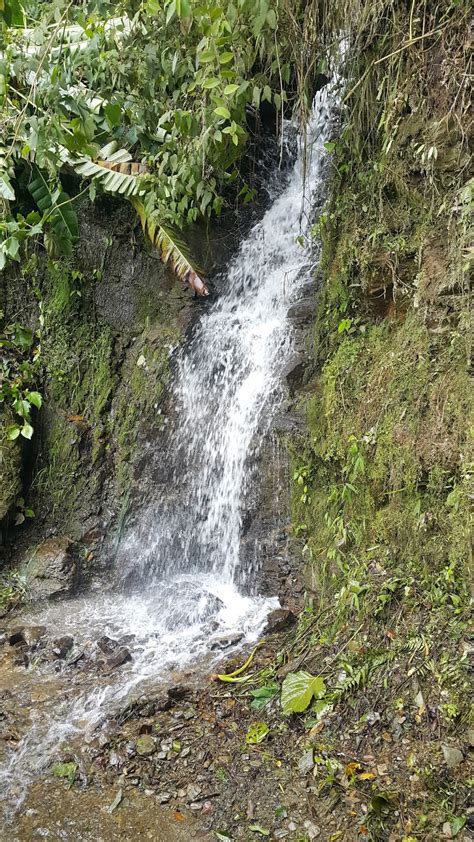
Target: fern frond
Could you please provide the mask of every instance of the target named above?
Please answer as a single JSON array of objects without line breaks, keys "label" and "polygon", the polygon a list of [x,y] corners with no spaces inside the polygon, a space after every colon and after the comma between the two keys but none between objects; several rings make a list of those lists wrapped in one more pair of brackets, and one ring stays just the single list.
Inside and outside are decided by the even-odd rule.
[{"label": "fern frond", "polygon": [[63,191],[57,191],[51,192],[50,187],[44,175],[35,164],[33,170],[34,177],[28,185],[28,189],[40,211],[45,215],[51,226],[51,234],[50,241],[52,248],[52,253],[72,254],[72,245],[78,236],[79,230],[77,217],[69,195]]},{"label": "fern frond", "polygon": [[130,200],[138,215],[144,232],[148,236],[155,248],[159,251],[163,261],[171,266],[180,279],[187,281],[197,295],[204,296],[209,295],[209,290],[200,277],[198,268],[194,264],[188,247],[177,231],[170,226],[162,223],[148,215],[142,202],[133,196]]},{"label": "fern frond", "polygon": [[144,190],[139,181],[136,174],[118,172],[111,168],[109,161],[97,161],[95,162],[88,158],[82,158],[70,159],[69,162],[76,172],[84,178],[91,178],[99,180],[104,190],[122,195],[128,198],[133,196],[142,194]]}]

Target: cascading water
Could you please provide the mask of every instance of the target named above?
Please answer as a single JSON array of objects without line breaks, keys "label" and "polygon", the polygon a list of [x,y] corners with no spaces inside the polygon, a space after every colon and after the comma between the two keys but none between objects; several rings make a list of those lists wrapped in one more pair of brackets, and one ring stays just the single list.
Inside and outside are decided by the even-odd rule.
[{"label": "cascading water", "polygon": [[239,556],[242,510],[254,458],[271,421],[271,410],[277,407],[282,370],[293,348],[287,310],[309,278],[312,259],[297,239],[308,228],[312,194],[321,188],[325,142],[331,127],[331,115],[337,102],[337,81],[318,92],[306,144],[286,185],[258,224],[250,231],[228,269],[218,301],[207,309],[178,360],[174,390],[177,424],[173,432],[174,476],[170,476],[170,494],[141,516],[135,531],[124,540],[120,553],[137,561],[134,593],[110,592],[53,605],[29,619],[54,629],[55,636],[72,632],[77,648],[89,653],[102,633],[115,638],[132,635],[133,661],[117,675],[91,679],[67,669],[58,676],[50,667],[30,668],[30,689],[25,681],[25,694],[41,680],[43,691],[41,705],[32,706],[29,731],[0,769],[0,795],[18,803],[34,774],[46,764],[64,741],[97,728],[104,717],[172,668],[182,667],[209,651],[209,639],[238,631],[248,640],[257,639],[269,611],[278,601],[257,596]]}]

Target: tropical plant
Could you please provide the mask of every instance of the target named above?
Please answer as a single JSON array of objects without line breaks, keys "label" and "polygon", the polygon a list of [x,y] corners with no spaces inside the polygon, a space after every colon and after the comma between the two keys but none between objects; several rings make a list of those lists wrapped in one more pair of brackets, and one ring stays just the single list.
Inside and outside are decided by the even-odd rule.
[{"label": "tropical plant", "polygon": [[[295,49],[295,28],[307,29],[315,2],[290,4],[285,0],[163,0],[125,0],[118,2],[95,0],[81,4],[27,0],[4,0],[0,14],[0,100],[3,146],[0,150],[0,202],[4,220],[1,231],[0,267],[10,260],[19,260],[20,246],[27,238],[43,233],[47,250],[53,256],[70,253],[79,232],[74,206],[85,192],[93,200],[98,191],[107,191],[132,200],[144,228],[166,261],[201,294],[207,294],[179,232],[184,225],[219,213],[232,197],[252,195],[236,166],[249,141],[249,117],[254,125],[262,102],[270,103],[279,126],[294,82],[290,65]],[[25,192],[26,187],[39,213],[32,216]],[[307,56],[306,86],[315,61]],[[62,185],[69,175],[69,196]]]}]

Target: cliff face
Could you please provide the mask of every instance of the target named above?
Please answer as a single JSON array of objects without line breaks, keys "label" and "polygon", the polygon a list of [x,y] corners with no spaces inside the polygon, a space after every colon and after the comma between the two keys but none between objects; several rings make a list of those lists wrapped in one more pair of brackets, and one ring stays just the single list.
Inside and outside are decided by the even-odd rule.
[{"label": "cliff face", "polygon": [[5,288],[4,305],[6,322],[15,319],[38,331],[39,354],[35,374],[36,387],[43,393],[43,408],[33,421],[36,429],[32,443],[19,439],[4,448],[9,458],[2,461],[4,498],[2,515],[17,511],[21,494],[35,513],[35,519],[10,529],[10,538],[20,552],[46,535],[58,532],[77,540],[91,533],[97,538],[113,523],[112,530],[119,530],[134,492],[135,467],[145,436],[152,436],[159,441],[161,426],[159,408],[166,391],[173,352],[190,318],[191,293],[178,284],[138,236],[127,212],[107,201],[83,213],[80,243],[72,259],[48,262],[33,255],[14,279],[10,278]]},{"label": "cliff face", "polygon": [[[470,308],[468,218],[472,189],[467,148],[470,129],[465,75],[468,67],[466,4],[413,4],[410,9],[397,2],[382,14],[375,6],[359,9],[358,31],[349,47],[348,76],[341,137],[335,141],[331,200],[314,233],[323,240],[324,283],[318,306],[311,373],[303,400],[307,419],[305,434],[294,445],[293,528],[309,566],[314,606],[323,610],[317,636],[340,652],[332,678],[343,728],[354,734],[354,721],[377,710],[378,725],[357,728],[359,755],[380,752],[375,746],[384,730],[388,742],[405,738],[417,760],[413,787],[419,786],[418,768],[424,766],[424,782],[439,793],[440,744],[433,741],[433,731],[462,750],[468,705],[467,626],[470,572],[469,507],[472,467],[470,351]],[[324,646],[317,646],[312,671],[324,670]],[[447,783],[449,809],[453,814],[458,780]],[[403,802],[410,805],[411,784],[407,784]],[[322,733],[334,739],[331,723]],[[401,725],[393,725],[397,704]]]}]

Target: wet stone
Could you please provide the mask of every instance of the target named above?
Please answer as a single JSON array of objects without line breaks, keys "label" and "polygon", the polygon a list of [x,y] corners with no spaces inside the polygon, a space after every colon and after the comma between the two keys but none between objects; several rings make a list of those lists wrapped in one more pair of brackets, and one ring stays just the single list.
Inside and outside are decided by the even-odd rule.
[{"label": "wet stone", "polygon": [[111,638],[105,635],[98,639],[97,644],[98,649],[107,656],[111,656],[116,651],[119,646],[118,641]]},{"label": "wet stone", "polygon": [[264,631],[266,634],[277,632],[284,630],[294,624],[297,619],[291,610],[287,608],[277,608],[268,615],[266,625]]},{"label": "wet stone", "polygon": [[47,631],[47,627],[42,625],[37,626],[26,627],[24,630],[24,635],[27,645],[32,648],[37,646],[40,641],[45,636]]},{"label": "wet stone", "polygon": [[8,637],[8,642],[10,646],[26,645],[26,639],[24,633],[24,627],[16,627],[11,629]]},{"label": "wet stone", "polygon": [[74,641],[73,637],[70,635],[65,635],[53,641],[53,653],[56,657],[60,659],[64,659],[69,651],[73,647]]},{"label": "wet stone", "polygon": [[106,666],[106,671],[109,672],[133,660],[130,651],[124,647],[121,647],[115,651],[115,652],[111,657],[107,659]]},{"label": "wet stone", "polygon": [[215,650],[228,648],[240,642],[243,638],[243,633],[237,633],[223,636],[214,639],[210,644],[210,649]]}]

